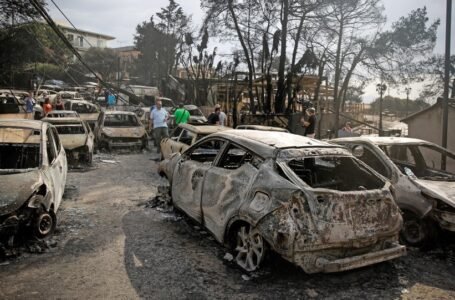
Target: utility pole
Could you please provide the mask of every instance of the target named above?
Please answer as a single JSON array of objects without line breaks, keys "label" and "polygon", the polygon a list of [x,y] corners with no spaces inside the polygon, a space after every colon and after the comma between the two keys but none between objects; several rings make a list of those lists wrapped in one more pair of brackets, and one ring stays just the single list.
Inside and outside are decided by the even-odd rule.
[{"label": "utility pole", "polygon": [[411,91],[411,89],[412,88],[408,87],[406,89],[405,87],[406,96],[407,94],[406,103],[406,117],[408,117],[408,113],[409,111],[408,107],[409,99],[409,95]]},{"label": "utility pole", "polygon": [[[442,143],[442,147],[447,148],[448,128],[448,110],[449,94],[450,58],[450,53],[451,31],[451,24],[452,4],[452,0],[447,0],[446,17],[446,28],[445,61],[444,88],[443,113]],[[446,169],[446,156],[442,156],[441,161],[441,169],[444,170]]]},{"label": "utility pole", "polygon": [[381,83],[376,85],[376,91],[380,94],[379,111],[379,136],[382,136],[383,134],[383,124],[382,120],[383,106],[382,108],[383,100],[383,93],[386,91],[387,87],[385,84]]}]

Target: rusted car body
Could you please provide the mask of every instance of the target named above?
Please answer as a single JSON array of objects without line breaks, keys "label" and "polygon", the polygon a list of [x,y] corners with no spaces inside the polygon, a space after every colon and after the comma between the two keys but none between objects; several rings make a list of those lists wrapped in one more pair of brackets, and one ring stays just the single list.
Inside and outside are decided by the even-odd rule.
[{"label": "rusted car body", "polygon": [[88,123],[92,130],[94,130],[96,122],[97,122],[100,112],[100,110],[98,106],[94,104],[84,100],[67,100],[64,102],[64,106],[65,110],[74,111],[75,111],[79,114],[80,118],[84,120]]},{"label": "rusted car body", "polygon": [[80,118],[63,118],[59,117],[55,118],[45,118],[41,120],[55,125],[61,141],[65,149],[68,161],[71,164],[75,164],[82,162],[89,164],[92,163],[94,148],[94,135],[89,126],[85,121]]},{"label": "rusted car body", "polygon": [[30,228],[36,238],[42,238],[52,233],[56,225],[56,213],[61,203],[66,181],[67,171],[67,162],[64,149],[61,143],[56,129],[48,123],[39,121],[25,120],[0,120],[0,232],[2,236],[14,236],[21,228]]},{"label": "rusted car body", "polygon": [[47,114],[47,118],[80,118],[79,114],[75,111],[63,110],[53,110]]},{"label": "rusted car body", "polygon": [[163,139],[160,144],[161,150],[161,159],[169,158],[171,154],[177,152],[181,153],[187,149],[197,141],[206,136],[210,134],[227,130],[231,128],[221,126],[211,125],[199,125],[201,126],[186,124],[179,124],[179,126],[174,129],[171,135],[171,137]]},{"label": "rusted car body", "polygon": [[268,126],[260,125],[239,125],[235,128],[241,130],[246,130],[246,129],[250,130],[269,131],[288,132],[289,132],[287,129],[279,127]]},{"label": "rusted car body", "polygon": [[356,158],[346,149],[323,142],[287,133],[245,130],[230,130],[211,135],[201,140],[181,154],[177,153],[160,163],[160,173],[170,181],[173,204],[209,230],[219,242],[232,247],[237,263],[247,271],[253,271],[260,266],[269,247],[287,260],[301,267],[306,273],[342,271],[369,265],[399,257],[405,254],[405,247],[398,244],[398,234],[402,224],[400,212],[393,199],[389,183]]},{"label": "rusted car body", "polygon": [[[190,124],[203,124],[207,123],[207,119],[197,105],[184,105],[184,109],[188,111],[190,115],[188,122]],[[176,127],[174,114],[178,107],[174,107],[170,112],[170,117],[168,123],[169,128],[174,128]]]},{"label": "rusted car body", "polygon": [[[401,236],[406,243],[416,246],[427,245],[433,241],[437,234],[436,227],[455,232],[455,154],[435,144],[418,139],[395,137],[353,137],[330,140],[331,142],[345,146],[351,149],[355,155],[382,175],[390,180],[395,190],[397,203],[404,213],[404,224]],[[446,161],[445,170],[442,166],[444,157]]]},{"label": "rusted car body", "polygon": [[148,143],[148,134],[135,113],[124,111],[106,111],[101,113],[95,128],[95,136],[97,144],[99,148],[104,148],[111,150],[114,148],[134,148],[143,149],[147,147]]}]

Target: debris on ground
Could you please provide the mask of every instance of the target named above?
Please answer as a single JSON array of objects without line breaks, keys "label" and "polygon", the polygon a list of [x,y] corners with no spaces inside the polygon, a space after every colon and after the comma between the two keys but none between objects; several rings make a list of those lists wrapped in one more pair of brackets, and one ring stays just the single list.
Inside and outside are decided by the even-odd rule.
[{"label": "debris on ground", "polygon": [[223,259],[229,261],[227,262],[231,262],[234,258],[232,254],[228,253],[226,253],[224,257],[223,258]]},{"label": "debris on ground", "polygon": [[109,160],[101,159],[100,161],[104,163],[115,164],[116,164],[119,162],[114,160]]},{"label": "debris on ground", "polygon": [[251,279],[250,277],[244,274],[243,273],[242,278],[243,280],[248,281]]},{"label": "debris on ground", "polygon": [[307,288],[309,289],[305,289],[305,291],[308,296],[308,297],[313,298],[319,297],[318,296],[319,294],[313,289]]}]

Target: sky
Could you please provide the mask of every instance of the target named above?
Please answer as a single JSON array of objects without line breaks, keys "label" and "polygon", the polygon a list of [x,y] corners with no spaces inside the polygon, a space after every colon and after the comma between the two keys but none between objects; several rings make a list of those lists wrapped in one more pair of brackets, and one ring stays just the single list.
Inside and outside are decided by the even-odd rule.
[{"label": "sky", "polygon": [[[53,0],[78,29],[101,33],[116,37],[114,41],[109,42],[108,47],[117,47],[133,45],[136,26],[141,23],[148,20],[163,7],[167,6],[169,0],[112,0],[108,1],[94,0]],[[444,53],[446,4],[446,0],[383,0],[388,27],[402,16],[405,16],[412,10],[426,6],[430,21],[435,21],[438,17],[441,21],[438,31],[438,37],[435,53]],[[194,26],[200,25],[203,18],[203,14],[199,0],[176,0],[187,15],[191,15]],[[64,18],[51,1],[47,1],[50,14],[55,21],[64,20]],[[377,96],[374,83],[365,89],[364,100],[370,101]],[[403,89],[391,89],[388,93],[393,96],[406,97]],[[452,16],[452,54],[455,54],[455,22]],[[412,86],[411,98],[417,97],[419,92],[419,86]],[[230,53],[231,48],[240,48],[240,44],[226,49],[220,49],[220,52]],[[455,8],[453,7],[452,15],[455,15]]]}]

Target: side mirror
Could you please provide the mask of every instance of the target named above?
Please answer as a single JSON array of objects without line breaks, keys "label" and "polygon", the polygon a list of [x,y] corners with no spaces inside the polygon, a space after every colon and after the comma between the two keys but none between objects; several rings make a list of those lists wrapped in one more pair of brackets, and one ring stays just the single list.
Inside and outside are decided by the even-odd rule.
[{"label": "side mirror", "polygon": [[360,145],[357,145],[352,148],[352,153],[355,157],[359,158],[363,156],[364,152],[364,147]]}]

